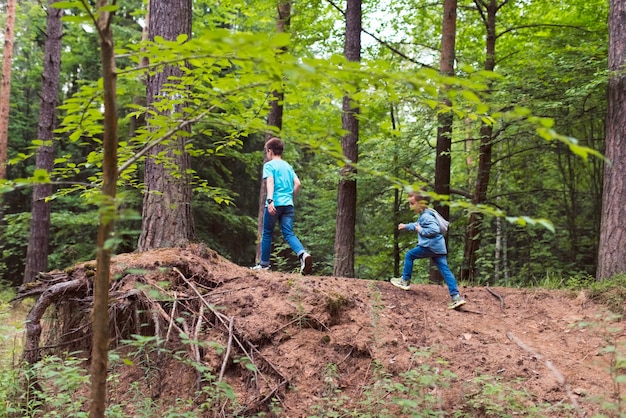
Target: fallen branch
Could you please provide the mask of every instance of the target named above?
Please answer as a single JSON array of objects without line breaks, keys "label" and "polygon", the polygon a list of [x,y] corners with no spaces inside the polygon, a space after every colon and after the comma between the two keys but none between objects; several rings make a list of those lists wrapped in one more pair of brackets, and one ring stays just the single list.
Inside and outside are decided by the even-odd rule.
[{"label": "fallen branch", "polygon": [[505,309],[504,301],[502,297],[498,294],[496,293],[487,286],[485,286],[485,289],[491,294],[495,297],[499,299],[500,303],[500,307],[501,311],[504,311]]},{"label": "fallen branch", "polygon": [[[172,305],[171,313],[169,315],[169,323],[165,341],[166,343],[170,340],[169,339],[173,326],[175,325],[173,320],[175,313],[177,305],[177,294],[178,293],[174,292],[174,301]],[[158,304],[157,304],[162,311],[164,312],[163,308]]]},{"label": "fallen branch", "polygon": [[168,314],[159,303],[153,302],[151,304],[152,308],[157,310],[160,315],[169,323],[169,326],[166,338],[166,343],[169,338],[171,328],[176,328],[180,334],[184,334],[184,332],[175,322],[173,318],[174,308],[172,310],[172,315]]},{"label": "fallen branch", "polygon": [[230,354],[232,346],[233,332],[234,318],[231,317],[229,323],[229,335],[227,347],[219,377],[218,382],[222,381]]},{"label": "fallen branch", "polygon": [[579,416],[584,417],[587,413],[580,407],[570,387],[562,373],[553,365],[551,361],[542,359],[544,357],[535,350],[527,345],[512,333],[508,330],[505,335],[520,347],[531,354],[539,360],[544,360],[546,367],[552,372],[558,382],[564,389],[571,403],[576,409]]},{"label": "fallen branch", "polygon": [[[192,290],[196,293],[200,300],[215,316],[227,330],[230,327],[226,324],[230,322],[230,318],[215,309],[212,305],[207,302],[194,284],[188,279],[175,267],[172,269],[180,275],[180,276]],[[253,351],[256,352],[266,365],[281,379],[289,382],[289,380],[249,342],[247,341]],[[248,357],[252,362],[253,356],[249,354],[247,350],[238,338],[233,333],[233,338],[246,357]],[[262,373],[261,376],[270,387],[270,383]],[[256,369],[259,370],[261,369],[253,362]]]},{"label": "fallen branch", "polygon": [[[200,300],[229,331],[229,335],[228,350],[225,356],[223,365],[227,362],[232,344],[232,339],[236,342],[244,354],[251,362],[255,366],[256,372],[261,370],[254,361],[254,357],[249,353],[238,338],[234,334],[234,318],[230,318],[218,311],[210,304],[205,300],[203,296],[194,284],[188,279],[175,266],[173,270],[178,273],[185,282],[196,294]],[[246,341],[249,345],[252,351],[257,354],[260,358],[281,380],[268,395],[263,398],[261,402],[265,402],[273,397],[281,386],[289,387],[289,379],[286,377],[268,360],[248,341]],[[262,373],[258,373],[269,387],[272,385]],[[276,398],[282,403],[280,396],[276,395]],[[223,376],[222,371],[220,374],[220,381]],[[259,405],[260,402],[255,402],[255,405]],[[225,325],[228,321],[228,326]],[[250,408],[249,406],[246,410]]]}]

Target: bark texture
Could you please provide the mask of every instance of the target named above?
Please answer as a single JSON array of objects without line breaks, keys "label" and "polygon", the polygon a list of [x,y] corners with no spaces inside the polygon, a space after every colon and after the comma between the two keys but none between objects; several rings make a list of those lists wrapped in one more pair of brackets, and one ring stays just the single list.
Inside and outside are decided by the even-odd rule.
[{"label": "bark texture", "polygon": [[[190,167],[190,157],[185,151],[185,139],[181,136],[163,142],[153,148],[147,158],[145,165],[145,191],[142,215],[142,231],[138,244],[138,251],[160,248],[184,246],[194,238],[194,224],[191,203],[192,193],[190,179],[187,172]],[[191,0],[175,0],[164,2],[152,0],[149,5],[150,10],[149,33],[150,40],[154,40],[157,35],[167,40],[175,40],[180,34],[186,34],[191,37]],[[180,67],[168,65],[161,68],[155,73],[149,75],[147,82],[147,103],[152,104],[162,99],[162,88],[164,84],[174,82],[168,79],[184,75]],[[177,104],[171,108],[171,113],[177,113],[181,107]],[[189,124],[183,129],[190,130]]]},{"label": "bark texture", "polygon": [[[478,170],[473,194],[472,203],[478,205],[486,202],[492,164],[492,154],[493,126],[483,123],[480,128],[480,140]],[[476,275],[476,264],[477,254],[480,247],[480,234],[483,224],[483,214],[472,212],[470,216],[467,229],[465,242],[463,262],[460,273],[460,280],[472,282]],[[486,31],[486,56],[484,69],[492,72],[495,68],[496,34],[496,12],[507,2],[505,1],[498,5],[495,0],[474,0],[481,15]]]},{"label": "bark texture", "polygon": [[[334,275],[342,277],[354,277],[356,208],[357,194],[356,168],[348,163],[341,171],[341,179],[338,186],[337,209],[337,222],[336,222]],[[361,51],[362,7],[361,0],[348,0],[346,8],[346,27],[344,53],[348,61],[360,61]],[[359,122],[357,117],[360,112],[358,108],[347,94],[343,99],[342,128],[348,132],[342,139],[342,148],[344,156],[352,163],[358,163]]]},{"label": "bark texture", "polygon": [[108,243],[114,231],[114,223],[116,208],[115,202],[117,179],[117,154],[118,142],[117,131],[118,127],[116,99],[116,72],[113,36],[111,28],[112,13],[100,10],[109,4],[107,0],[98,0],[96,7],[99,11],[97,24],[100,41],[104,98],[103,171],[102,200],[100,204],[100,220],[97,241],[96,270],[94,283],[93,328],[93,340],[91,364],[91,391],[92,403],[90,409],[90,418],[103,418],[106,406],[106,384],[108,364],[109,330],[109,316],[108,309],[111,248]]},{"label": "bark texture", "polygon": [[[38,129],[38,139],[46,141],[37,151],[36,168],[51,172],[54,166],[54,129],[56,128],[59,91],[59,79],[61,64],[61,51],[63,30],[61,19],[63,13],[62,9],[51,7],[57,0],[50,0],[47,15],[46,36],[42,79],[41,100]],[[50,217],[50,202],[45,200],[52,194],[52,184],[41,184],[34,187],[32,203],[29,242],[27,252],[27,257],[23,282],[27,283],[33,281],[38,273],[47,271],[48,265]]]},{"label": "bark texture", "polygon": [[6,8],[5,25],[3,54],[1,82],[0,87],[0,179],[6,179],[6,168],[8,144],[8,132],[10,101],[12,60],[13,54],[15,15],[16,13],[16,0],[8,0]]},{"label": "bark texture", "polygon": [[[451,148],[453,128],[453,116],[452,112],[439,113],[438,120],[435,171],[435,181],[434,190],[438,195],[450,196],[451,162]],[[441,52],[440,65],[440,74],[447,76],[453,76],[454,72],[456,33],[457,0],[444,0],[442,27]],[[450,210],[448,205],[435,204],[435,208],[446,220],[450,220]],[[441,274],[436,270],[432,269],[432,259],[431,261],[430,280],[439,282],[443,280]],[[442,95],[442,105],[445,107],[450,107],[451,103],[446,94],[445,88]]]},{"label": "bark texture", "polygon": [[626,273],[626,208],[626,137],[626,77],[624,73],[624,66],[626,59],[626,4],[620,0],[611,0],[609,18],[609,69],[612,73],[608,86],[608,103],[605,156],[610,163],[605,165],[602,201],[602,210],[597,272],[595,277],[599,280],[607,279],[617,274],[622,274]]}]

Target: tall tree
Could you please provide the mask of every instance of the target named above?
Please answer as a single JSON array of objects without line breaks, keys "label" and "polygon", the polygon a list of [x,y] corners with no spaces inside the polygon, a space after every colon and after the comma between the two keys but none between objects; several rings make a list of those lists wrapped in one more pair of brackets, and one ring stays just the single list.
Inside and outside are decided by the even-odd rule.
[{"label": "tall tree", "polygon": [[[451,147],[453,128],[453,113],[444,109],[438,116],[434,190],[438,195],[450,196],[451,160]],[[457,0],[444,0],[443,9],[440,66],[440,74],[447,76],[453,76],[454,72],[456,33]],[[449,220],[450,212],[448,205],[436,204],[435,208],[445,219]],[[431,281],[439,281],[443,279],[438,271],[431,269],[430,277]],[[442,104],[445,109],[451,107],[451,101],[447,98],[445,88],[444,88],[442,100]]]},{"label": "tall tree", "polygon": [[[54,149],[53,142],[57,116],[57,108],[59,93],[59,79],[61,64],[61,51],[63,30],[61,19],[63,10],[52,6],[58,0],[49,0],[46,25],[41,94],[41,100],[38,129],[38,139],[42,142],[37,151],[36,168],[51,172],[54,166]],[[33,281],[38,273],[47,270],[50,221],[50,202],[46,200],[52,194],[52,187],[50,183],[35,185],[33,192],[29,240],[23,283],[27,283]]]},{"label": "tall tree", "polygon": [[[478,169],[473,194],[472,203],[476,205],[485,203],[487,198],[487,192],[490,179],[492,163],[492,145],[493,128],[491,124],[482,123],[480,129],[480,139]],[[486,30],[486,49],[484,69],[488,71],[493,71],[496,63],[496,12],[509,0],[503,0],[501,4],[497,4],[496,0],[474,0]],[[460,274],[460,281],[471,281],[475,277],[477,253],[480,247],[480,233],[483,221],[483,215],[473,211],[469,218],[465,241],[464,256],[463,263]]]},{"label": "tall tree", "polygon": [[[142,218],[142,230],[138,244],[138,251],[144,251],[156,248],[180,246],[188,243],[194,236],[194,224],[191,205],[192,193],[189,173],[190,158],[185,149],[185,135],[178,135],[173,138],[160,143],[152,148],[145,162],[145,191]],[[152,42],[157,36],[169,41],[176,40],[181,34],[191,38],[192,6],[191,0],[173,0],[166,2],[151,0],[149,4],[150,15],[149,24],[149,38]],[[173,118],[181,114],[184,104],[178,102],[176,97],[167,97],[167,83],[176,83],[176,78],[184,76],[182,68],[176,65],[165,65],[147,76],[147,102],[159,116]],[[186,124],[183,130],[190,131],[190,126]]]},{"label": "tall tree", "polygon": [[8,131],[10,103],[11,79],[14,37],[14,30],[16,10],[16,0],[7,0],[4,39],[3,57],[0,90],[0,180],[6,179],[6,169],[8,142]]},{"label": "tall tree", "polygon": [[[284,91],[281,89],[276,89],[271,92],[270,109],[267,120],[268,127],[273,128],[278,131],[282,130],[283,116],[283,111]],[[276,30],[279,34],[289,32],[292,0],[278,0],[277,9]],[[259,204],[257,230],[256,261],[260,260],[261,242],[266,196],[266,183],[262,180],[259,198]],[[265,136],[266,143],[274,134],[271,130]],[[264,152],[264,163],[267,162],[267,154]],[[286,52],[287,48],[283,47],[280,52]]]},{"label": "tall tree", "polygon": [[[450,179],[451,157],[450,153],[453,125],[453,112],[445,111],[439,113],[438,119],[434,191],[438,194],[448,196],[450,195]],[[441,45],[440,68],[440,74],[447,76],[454,76],[454,71],[456,34],[456,24],[457,0],[444,0]],[[436,205],[435,208],[445,219],[449,219],[449,205]],[[444,89],[442,100],[443,107],[451,107],[451,101],[446,97]]]},{"label": "tall tree", "polygon": [[601,223],[596,278],[600,280],[607,279],[614,275],[626,273],[626,225],[622,220],[626,218],[626,206],[624,202],[626,195],[626,79],[625,71],[626,55],[626,4],[620,0],[611,0],[609,16],[609,55],[608,66],[611,73],[608,85],[608,110],[607,114],[605,155],[609,162],[605,165],[603,186]]},{"label": "tall tree", "polygon": [[[342,112],[342,127],[347,133],[342,138],[342,146],[343,154],[350,161],[341,169],[341,178],[338,185],[336,231],[335,238],[335,254],[334,275],[342,277],[354,277],[356,208],[357,196],[356,168],[351,163],[357,164],[358,160],[359,123],[358,118],[360,110],[355,104],[350,95],[346,94],[343,98]],[[346,20],[344,54],[348,61],[359,62],[361,57],[362,0],[347,0],[345,16]]]},{"label": "tall tree", "polygon": [[108,310],[111,251],[110,240],[114,231],[115,203],[117,180],[117,167],[118,159],[117,154],[118,142],[117,131],[118,125],[117,112],[115,52],[111,27],[113,13],[107,10],[108,0],[98,0],[96,4],[98,18],[96,24],[99,36],[100,43],[104,97],[103,171],[102,198],[100,205],[100,220],[97,241],[96,274],[94,279],[93,328],[93,335],[91,369],[91,389],[92,403],[90,409],[90,418],[97,418],[104,417],[106,402],[106,384],[108,360],[109,328],[109,319]]}]

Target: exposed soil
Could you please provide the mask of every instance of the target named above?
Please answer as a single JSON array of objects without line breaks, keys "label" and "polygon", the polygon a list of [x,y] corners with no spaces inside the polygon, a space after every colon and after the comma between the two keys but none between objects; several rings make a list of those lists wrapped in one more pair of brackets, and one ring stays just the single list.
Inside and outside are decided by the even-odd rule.
[{"label": "exposed soil", "polygon": [[[388,282],[251,270],[231,263],[202,246],[183,249],[167,249],[139,254],[125,254],[115,257],[112,271],[118,283],[116,292],[132,288],[139,282],[161,287],[162,294],[175,295],[178,305],[161,301],[160,318],[177,317],[184,308],[199,315],[184,322],[173,321],[156,327],[160,335],[176,346],[176,326],[202,342],[217,341],[229,349],[221,353],[209,347],[195,351],[187,345],[187,354],[210,366],[216,379],[220,377],[235,389],[241,409],[240,416],[252,415],[267,409],[268,399],[274,397],[282,411],[278,416],[301,417],[314,415],[315,408],[343,395],[347,404],[362,403],[384,376],[393,379],[412,369],[422,370],[422,374],[443,376],[442,370],[448,370],[456,376],[448,379],[449,387],[425,388],[436,400],[437,407],[452,416],[454,411],[471,416],[499,416],[476,404],[485,394],[474,380],[480,376],[490,376],[522,393],[522,402],[529,406],[547,404],[554,405],[554,413],[543,416],[590,416],[600,411],[596,397],[612,402],[615,388],[609,370],[613,356],[601,354],[618,334],[608,326],[620,326],[621,322],[608,323],[606,310],[584,296],[566,291],[473,287],[461,288],[467,303],[462,310],[447,309],[448,295],[445,285],[412,285],[410,292],[395,288]],[[197,388],[196,373],[171,361],[159,367],[158,385],[151,385],[149,395],[163,404],[172,404],[177,397],[189,397]],[[137,366],[123,372],[110,399],[118,401],[128,395],[128,387],[142,375]],[[232,359],[247,355],[258,369],[256,374],[245,369],[241,363],[223,362],[226,352]],[[70,272],[67,281],[88,270],[85,264]],[[158,283],[165,280],[171,283],[168,290]],[[475,399],[473,408],[467,406],[467,399]],[[596,326],[580,327],[580,323],[591,323]],[[396,416],[408,416],[396,408]],[[430,355],[413,355],[416,350]]]}]

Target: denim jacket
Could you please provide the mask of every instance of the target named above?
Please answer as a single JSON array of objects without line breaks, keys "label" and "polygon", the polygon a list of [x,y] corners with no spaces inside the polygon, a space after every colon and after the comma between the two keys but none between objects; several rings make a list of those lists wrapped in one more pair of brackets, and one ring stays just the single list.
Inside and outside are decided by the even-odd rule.
[{"label": "denim jacket", "polygon": [[428,210],[424,210],[420,215],[416,222],[406,224],[405,230],[410,231],[417,231],[417,223],[422,227],[418,235],[418,244],[416,245],[429,249],[436,254],[444,255],[447,254],[445,239],[440,232],[440,227],[434,214]]}]

